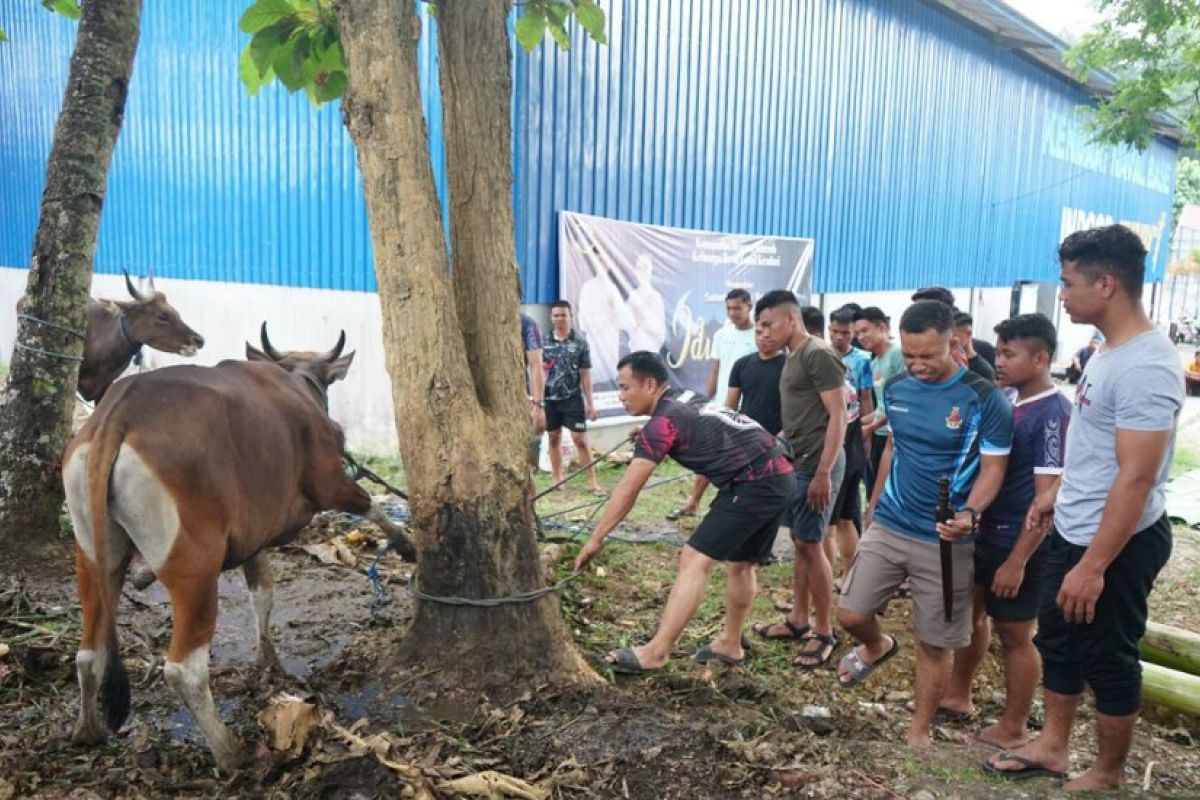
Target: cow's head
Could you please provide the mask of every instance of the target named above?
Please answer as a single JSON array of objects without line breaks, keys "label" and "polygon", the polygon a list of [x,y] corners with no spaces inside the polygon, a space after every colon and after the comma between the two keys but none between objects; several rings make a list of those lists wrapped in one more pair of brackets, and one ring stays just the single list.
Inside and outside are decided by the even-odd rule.
[{"label": "cow's head", "polygon": [[354,357],[354,351],[342,357],[341,353],[345,344],[345,333],[342,331],[334,348],[326,353],[317,353],[306,351],[277,351],[272,345],[267,334],[266,321],[261,326],[260,335],[262,350],[257,349],[247,342],[246,347],[246,356],[248,360],[269,361],[294,374],[301,375],[318,385],[323,395],[333,382],[344,378]]},{"label": "cow's head", "polygon": [[164,295],[155,289],[152,273],[149,277],[149,292],[144,292],[137,290],[126,270],[125,275],[127,288],[133,300],[120,302],[122,332],[132,345],[143,344],[157,350],[192,357],[204,344],[204,338],[183,322],[179,314],[166,300]]}]

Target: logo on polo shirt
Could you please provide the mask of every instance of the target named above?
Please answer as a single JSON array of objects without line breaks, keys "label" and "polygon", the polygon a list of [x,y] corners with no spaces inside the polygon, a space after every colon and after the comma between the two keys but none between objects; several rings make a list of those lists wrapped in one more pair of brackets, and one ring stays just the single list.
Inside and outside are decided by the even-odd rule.
[{"label": "logo on polo shirt", "polygon": [[952,430],[956,430],[960,428],[962,423],[962,418],[959,406],[954,406],[945,420],[946,427]]}]

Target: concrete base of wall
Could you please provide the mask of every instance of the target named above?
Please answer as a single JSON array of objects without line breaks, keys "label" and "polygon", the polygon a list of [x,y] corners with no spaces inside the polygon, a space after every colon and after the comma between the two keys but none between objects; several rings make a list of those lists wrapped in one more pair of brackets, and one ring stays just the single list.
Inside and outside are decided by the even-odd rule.
[{"label": "concrete base of wall", "polygon": [[[346,380],[330,389],[330,413],[345,429],[350,450],[384,455],[397,453],[398,442],[394,420],[390,380],[385,367],[378,296],[374,294],[245,284],[226,284],[158,278],[155,283],[191,326],[205,336],[206,346],[195,359],[189,360],[147,349],[143,370],[183,363],[211,365],[225,359],[243,359],[246,340],[258,346],[259,326],[267,321],[273,345],[281,349],[325,350],[335,343],[339,330],[346,330],[348,350],[356,351],[355,362]],[[978,289],[954,288],[957,304],[974,316],[976,338],[994,340],[993,326],[1009,316],[1012,290],[1006,287]],[[16,335],[15,305],[25,290],[27,273],[25,269],[0,268],[0,311],[0,336],[0,359],[9,360]],[[887,292],[831,293],[813,298],[827,313],[852,300],[863,306],[878,306],[892,317],[894,331],[903,311],[910,303],[912,290]],[[1058,366],[1069,364],[1072,354],[1090,339],[1092,327],[1071,323],[1054,296],[1054,318],[1059,330]],[[615,445],[638,421],[624,415],[595,422],[589,435],[592,448],[602,452]],[[93,287],[94,296],[119,299],[127,297],[122,276],[96,275]],[[1027,290],[1021,304],[1022,314],[1037,309],[1037,298]],[[526,307],[541,323],[546,321],[545,307]],[[1151,293],[1149,285],[1143,295],[1148,308]]]}]

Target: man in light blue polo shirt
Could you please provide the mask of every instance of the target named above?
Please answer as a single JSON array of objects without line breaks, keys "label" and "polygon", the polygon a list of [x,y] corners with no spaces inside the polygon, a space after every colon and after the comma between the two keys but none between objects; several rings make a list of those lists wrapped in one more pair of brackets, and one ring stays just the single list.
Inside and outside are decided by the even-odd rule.
[{"label": "man in light blue polo shirt", "polygon": [[[996,386],[958,365],[951,354],[952,311],[937,301],[919,301],[905,311],[900,324],[902,350],[907,370],[888,381],[883,392],[884,409],[891,429],[870,503],[868,528],[860,544],[857,560],[844,580],[838,618],[842,626],[862,643],[840,661],[837,680],[846,688],[862,682],[900,647],[897,638],[883,635],[878,616],[906,576],[911,583],[916,651],[915,711],[906,739],[911,746],[930,745],[931,726],[948,679],[952,651],[970,642],[974,552],[973,535],[980,514],[991,504],[1002,484],[1012,437],[1011,407]],[[955,541],[953,552],[952,620],[945,620],[939,538]],[[937,523],[938,485],[942,476],[949,478],[951,506],[958,511],[948,524]]]}]

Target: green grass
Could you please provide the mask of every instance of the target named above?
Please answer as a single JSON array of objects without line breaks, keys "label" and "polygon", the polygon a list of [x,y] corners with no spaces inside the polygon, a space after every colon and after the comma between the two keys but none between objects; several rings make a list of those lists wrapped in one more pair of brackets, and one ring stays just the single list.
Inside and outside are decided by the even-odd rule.
[{"label": "green grass", "polygon": [[1193,452],[1185,448],[1177,447],[1174,454],[1171,471],[1171,475],[1175,477],[1200,468],[1200,456]]}]

